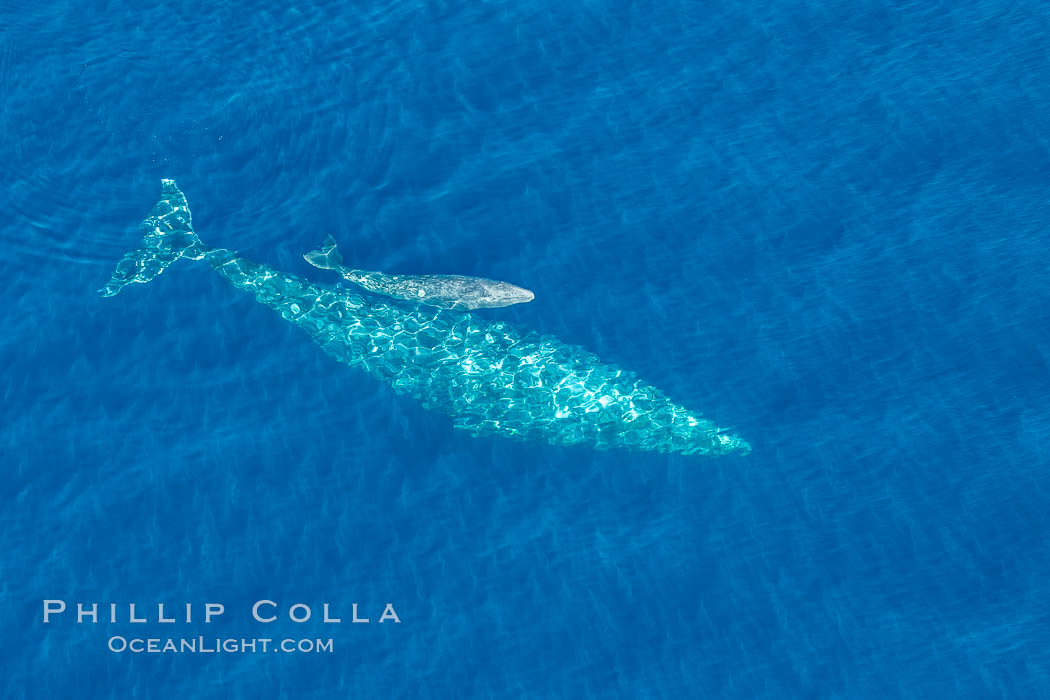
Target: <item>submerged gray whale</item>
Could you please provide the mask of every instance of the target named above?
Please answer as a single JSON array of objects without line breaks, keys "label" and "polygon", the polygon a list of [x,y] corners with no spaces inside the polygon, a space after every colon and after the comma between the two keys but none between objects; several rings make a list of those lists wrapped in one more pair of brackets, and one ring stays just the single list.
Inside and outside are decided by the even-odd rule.
[{"label": "submerged gray whale", "polygon": [[400,275],[354,269],[345,266],[334,239],[329,235],[320,249],[308,253],[303,256],[306,261],[318,268],[336,271],[345,279],[371,292],[394,298],[446,309],[459,309],[498,308],[531,301],[535,297],[532,291],[507,283],[483,278],[454,275]]},{"label": "submerged gray whale", "polygon": [[130,283],[147,283],[180,258],[207,261],[218,274],[305,331],[325,352],[344,364],[360,367],[373,376],[389,383],[397,393],[413,396],[427,408],[451,415],[454,426],[474,434],[545,440],[553,444],[579,444],[601,449],[619,447],[660,452],[713,455],[749,453],[749,444],[676,403],[629,372],[604,363],[584,349],[501,322],[489,322],[466,312],[428,308],[412,304],[368,298],[336,287],[321,285],[242,258],[230,250],[205,246],[194,231],[187,201],[173,180],[162,181],[162,197],[141,225],[142,246],[124,255],[101,295],[114,296]]}]

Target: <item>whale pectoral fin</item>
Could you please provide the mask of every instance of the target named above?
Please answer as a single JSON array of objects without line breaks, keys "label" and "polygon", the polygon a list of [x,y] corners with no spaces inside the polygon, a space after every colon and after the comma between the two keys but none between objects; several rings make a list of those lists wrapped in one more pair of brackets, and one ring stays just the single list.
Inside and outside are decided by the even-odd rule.
[{"label": "whale pectoral fin", "polygon": [[325,240],[320,249],[308,252],[303,257],[307,262],[316,267],[323,269],[336,269],[342,266],[342,259],[337,246],[336,242],[330,234]]}]

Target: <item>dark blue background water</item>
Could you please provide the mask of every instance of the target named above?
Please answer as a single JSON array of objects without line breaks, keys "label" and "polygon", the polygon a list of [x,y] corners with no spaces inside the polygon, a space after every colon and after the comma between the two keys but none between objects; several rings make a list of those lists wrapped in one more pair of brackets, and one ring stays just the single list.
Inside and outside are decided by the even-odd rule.
[{"label": "dark blue background water", "polygon": [[[14,697],[1033,697],[1050,695],[1050,449],[1047,221],[1050,217],[1050,20],[1042,2],[833,3],[532,2],[392,3],[5,3],[0,11],[0,275],[5,290],[0,340],[2,694]],[[359,372],[337,364],[272,312],[230,288],[203,264],[179,263],[157,280],[108,300],[96,295],[157,197],[161,177],[175,177],[188,196],[201,238],[294,273],[325,279],[299,257],[332,232],[354,265],[397,272],[451,272],[507,279],[536,290],[534,303],[485,314],[556,335],[630,369],[753,443],[750,457],[714,459],[562,448],[472,437]],[[40,623],[43,598],[106,603],[225,602],[228,613],[210,625]],[[333,637],[334,654],[134,655],[107,651],[109,636]],[[251,622],[249,607],[257,599],[332,605],[343,625]],[[385,602],[394,603],[402,624],[375,624]],[[347,624],[355,601],[373,624]]]}]

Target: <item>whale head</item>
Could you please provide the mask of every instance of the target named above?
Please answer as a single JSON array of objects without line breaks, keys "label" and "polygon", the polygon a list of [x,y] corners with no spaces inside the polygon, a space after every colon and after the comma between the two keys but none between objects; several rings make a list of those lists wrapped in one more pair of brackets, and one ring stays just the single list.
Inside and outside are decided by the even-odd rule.
[{"label": "whale head", "polygon": [[504,282],[491,282],[485,286],[485,292],[483,298],[479,299],[475,308],[499,308],[532,301],[536,297],[532,291]]}]

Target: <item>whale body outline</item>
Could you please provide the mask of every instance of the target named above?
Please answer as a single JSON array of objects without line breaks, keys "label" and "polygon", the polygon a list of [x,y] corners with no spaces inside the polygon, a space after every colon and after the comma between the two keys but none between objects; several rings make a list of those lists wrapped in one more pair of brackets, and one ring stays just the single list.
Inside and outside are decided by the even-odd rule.
[{"label": "whale body outline", "polygon": [[621,368],[600,361],[593,353],[550,336],[502,322],[490,322],[464,311],[429,308],[403,302],[369,299],[341,288],[322,285],[246,259],[229,250],[205,246],[194,231],[188,202],[173,180],[162,180],[162,197],[140,227],[143,243],[120,260],[110,280],[99,292],[112,297],[131,283],[147,283],[178,259],[205,260],[235,288],[245,291],[303,330],[327,353],[343,364],[359,367],[391,385],[396,393],[411,395],[427,408],[452,416],[453,426],[477,436],[493,435],[565,445],[582,444],[598,449],[618,447],[647,451],[705,455],[748,454],[751,445],[697,414],[671,401],[664,393]]},{"label": "whale body outline", "polygon": [[534,300],[533,292],[509,283],[485,278],[460,275],[406,275],[356,269],[345,266],[333,236],[328,236],[320,249],[304,254],[303,258],[313,266],[337,272],[346,280],[370,292],[402,300],[440,308],[472,310],[482,308],[501,308]]}]

